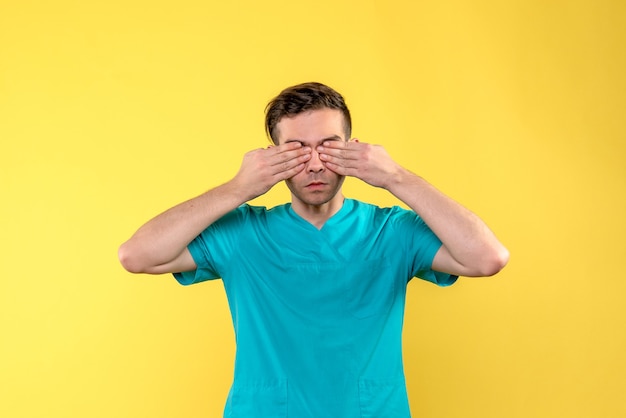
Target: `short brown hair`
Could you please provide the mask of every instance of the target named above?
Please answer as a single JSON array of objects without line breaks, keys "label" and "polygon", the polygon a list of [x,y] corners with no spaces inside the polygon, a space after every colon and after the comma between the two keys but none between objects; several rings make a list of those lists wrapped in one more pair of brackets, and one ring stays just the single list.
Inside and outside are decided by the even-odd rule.
[{"label": "short brown hair", "polygon": [[292,117],[303,112],[325,108],[335,109],[341,111],[344,117],[344,128],[347,140],[351,134],[351,118],[349,110],[345,103],[343,96],[333,89],[323,84],[316,82],[309,82],[286,88],[280,94],[270,101],[266,107],[265,128],[267,134],[274,144],[278,144],[278,138],[277,125],[283,117]]}]

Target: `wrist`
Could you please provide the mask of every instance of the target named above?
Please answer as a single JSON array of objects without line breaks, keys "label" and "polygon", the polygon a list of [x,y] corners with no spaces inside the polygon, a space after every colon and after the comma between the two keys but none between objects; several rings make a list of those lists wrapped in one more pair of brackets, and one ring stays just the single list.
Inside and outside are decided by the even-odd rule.
[{"label": "wrist", "polygon": [[400,166],[396,170],[388,176],[385,182],[383,187],[389,191],[393,193],[397,189],[402,187],[411,181],[412,178],[417,178],[417,176],[406,169]]},{"label": "wrist", "polygon": [[252,192],[247,184],[243,182],[237,177],[235,177],[223,185],[225,192],[235,200],[241,204],[253,199],[256,197]]},{"label": "wrist", "polygon": [[392,177],[387,190],[399,199],[408,205],[414,210],[417,210],[414,206],[428,189],[432,187],[425,179],[410,171],[402,168],[401,170]]}]

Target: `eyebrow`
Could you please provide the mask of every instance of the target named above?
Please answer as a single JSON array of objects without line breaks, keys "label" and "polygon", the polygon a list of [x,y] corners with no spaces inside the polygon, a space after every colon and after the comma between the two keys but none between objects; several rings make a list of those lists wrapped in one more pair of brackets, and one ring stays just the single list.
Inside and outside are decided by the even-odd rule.
[{"label": "eyebrow", "polygon": [[[339,136],[337,135],[334,135],[327,137],[320,140],[319,143],[322,143],[326,141],[340,141],[344,140]],[[295,139],[289,139],[284,142],[286,143],[295,142],[299,142],[304,145],[304,143],[302,140],[293,138]]]}]

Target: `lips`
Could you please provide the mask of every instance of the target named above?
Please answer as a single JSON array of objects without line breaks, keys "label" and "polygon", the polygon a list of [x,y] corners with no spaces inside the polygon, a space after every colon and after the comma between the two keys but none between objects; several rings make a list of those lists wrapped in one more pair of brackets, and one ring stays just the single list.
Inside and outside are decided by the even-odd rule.
[{"label": "lips", "polygon": [[316,181],[314,182],[312,182],[306,185],[306,187],[310,187],[312,188],[319,187],[325,185],[325,183]]}]

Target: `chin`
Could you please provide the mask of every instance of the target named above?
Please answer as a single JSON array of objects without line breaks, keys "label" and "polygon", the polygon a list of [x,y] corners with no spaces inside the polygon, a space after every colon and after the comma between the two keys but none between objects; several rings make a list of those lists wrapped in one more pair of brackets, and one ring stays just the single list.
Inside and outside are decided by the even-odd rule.
[{"label": "chin", "polygon": [[307,205],[314,206],[321,206],[327,203],[332,200],[335,195],[329,195],[325,193],[314,196],[296,196],[301,202]]},{"label": "chin", "polygon": [[330,188],[324,191],[320,191],[312,192],[308,191],[303,187],[301,188],[296,186],[290,182],[286,182],[286,183],[292,194],[292,201],[296,199],[306,205],[315,206],[321,206],[331,201],[340,192],[343,181],[342,177],[336,184],[332,184]]}]

